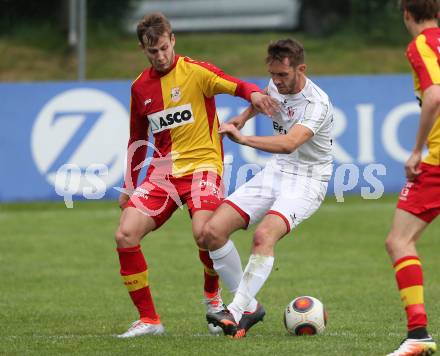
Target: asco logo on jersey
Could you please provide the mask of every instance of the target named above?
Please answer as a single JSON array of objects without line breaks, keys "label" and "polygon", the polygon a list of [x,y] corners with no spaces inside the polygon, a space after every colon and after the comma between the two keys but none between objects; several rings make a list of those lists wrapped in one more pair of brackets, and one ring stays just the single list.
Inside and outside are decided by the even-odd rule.
[{"label": "asco logo on jersey", "polygon": [[100,90],[87,88],[79,88],[66,91],[54,97],[44,105],[38,115],[33,126],[31,141],[31,151],[38,170],[55,189],[57,193],[64,196],[67,192],[70,196],[78,194],[98,198],[104,195],[108,187],[114,185],[120,180],[124,170],[126,146],[128,138],[128,112],[120,102],[110,95]]},{"label": "asco logo on jersey", "polygon": [[191,104],[186,104],[180,106],[174,107],[157,112],[153,114],[147,115],[151,125],[151,129],[153,134],[160,132],[164,130],[169,129],[195,122]]}]

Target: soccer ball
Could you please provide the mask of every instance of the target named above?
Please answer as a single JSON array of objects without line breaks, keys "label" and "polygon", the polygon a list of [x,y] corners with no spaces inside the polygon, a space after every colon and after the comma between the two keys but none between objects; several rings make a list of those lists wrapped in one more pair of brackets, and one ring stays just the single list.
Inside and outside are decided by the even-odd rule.
[{"label": "soccer ball", "polygon": [[323,305],[322,302],[315,298],[310,296],[300,296],[290,302],[285,309],[284,314],[284,325],[289,333],[295,335],[312,335],[322,333],[326,327],[327,319],[327,314]]}]

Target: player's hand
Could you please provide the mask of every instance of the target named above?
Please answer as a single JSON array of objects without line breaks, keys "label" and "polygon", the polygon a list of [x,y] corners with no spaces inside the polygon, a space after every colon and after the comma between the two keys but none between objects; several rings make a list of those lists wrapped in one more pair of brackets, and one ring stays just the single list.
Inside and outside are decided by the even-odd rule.
[{"label": "player's hand", "polygon": [[421,172],[420,168],[419,168],[422,156],[422,153],[419,151],[413,151],[408,159],[405,164],[405,168],[406,176],[409,181],[413,181]]},{"label": "player's hand", "polygon": [[124,210],[126,207],[130,197],[129,195],[125,193],[121,193],[118,199],[118,203],[121,210]]},{"label": "player's hand", "polygon": [[258,110],[268,116],[271,117],[275,114],[274,113],[279,111],[279,104],[277,100],[259,92],[253,92],[251,95],[251,101],[253,106]]},{"label": "player's hand", "polygon": [[244,140],[243,141],[244,137],[237,128],[233,125],[229,123],[225,123],[220,126],[219,131],[220,134],[225,134],[233,141],[237,143],[242,144]]},{"label": "player's hand", "polygon": [[230,124],[234,126],[239,130],[243,128],[247,120],[239,115],[234,117],[233,118],[226,122],[226,124]]}]

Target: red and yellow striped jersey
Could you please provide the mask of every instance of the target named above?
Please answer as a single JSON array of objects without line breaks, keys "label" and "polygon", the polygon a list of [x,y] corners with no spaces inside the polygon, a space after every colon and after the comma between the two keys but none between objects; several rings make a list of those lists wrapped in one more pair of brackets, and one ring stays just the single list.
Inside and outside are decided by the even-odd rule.
[{"label": "red and yellow striped jersey", "polygon": [[[406,53],[408,59],[411,65],[413,73],[414,85],[417,97],[422,103],[423,99],[423,92],[430,86],[434,84],[440,84],[440,28],[429,28],[421,32],[408,46]],[[439,116],[429,134],[427,142],[429,153],[422,161],[432,165],[440,165],[440,118]]]},{"label": "red and yellow striped jersey", "polygon": [[[148,140],[149,130],[154,136],[155,151],[148,171],[166,156],[170,165],[166,171],[173,176],[177,177],[190,174],[196,171],[207,170],[216,171],[221,177],[223,169],[223,150],[221,141],[218,133],[219,121],[216,109],[214,95],[224,93],[241,97],[249,101],[251,93],[260,90],[257,86],[227,75],[211,64],[176,55],[174,63],[166,73],[160,73],[151,67],[142,72],[133,83],[131,90],[130,131],[129,147],[140,140]],[[144,144],[133,155],[127,166],[126,187],[128,174],[131,174],[131,182],[136,188],[139,172],[135,168],[145,160],[147,148]]]}]

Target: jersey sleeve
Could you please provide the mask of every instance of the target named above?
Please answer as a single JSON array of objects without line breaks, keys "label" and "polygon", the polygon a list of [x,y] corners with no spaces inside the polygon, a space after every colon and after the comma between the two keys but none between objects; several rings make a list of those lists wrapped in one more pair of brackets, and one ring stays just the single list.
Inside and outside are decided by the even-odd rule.
[{"label": "jersey sleeve", "polygon": [[250,97],[253,92],[261,92],[261,89],[257,85],[243,81],[232,76],[226,74],[221,70],[215,66],[207,62],[196,61],[188,59],[195,67],[194,67],[197,73],[198,78],[205,96],[212,97],[218,94],[228,94],[240,97],[250,102]]},{"label": "jersey sleeve", "polygon": [[140,169],[136,170],[134,169],[146,159],[147,147],[144,143],[136,149],[136,142],[140,140],[148,140],[148,133],[149,121],[143,116],[142,107],[140,104],[132,85],[131,93],[130,112],[130,135],[127,150],[127,165],[124,183],[124,188],[136,188],[140,171]]},{"label": "jersey sleeve", "polygon": [[275,98],[278,92],[276,87],[272,79],[270,79],[267,86],[267,92],[270,97]]},{"label": "jersey sleeve", "polygon": [[304,112],[304,117],[297,123],[304,126],[305,126],[311,130],[315,134],[317,133],[324,123],[329,111],[329,103],[314,101],[310,101],[307,105]]},{"label": "jersey sleeve", "polygon": [[408,59],[415,73],[419,80],[420,89],[423,91],[433,84],[440,84],[440,68],[437,55],[435,51],[428,43],[425,35],[419,35],[414,42],[409,45],[407,52]]}]

